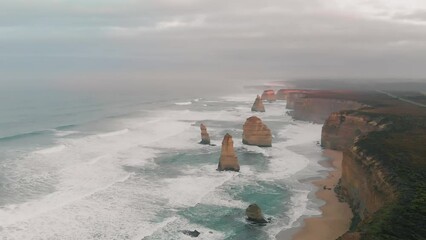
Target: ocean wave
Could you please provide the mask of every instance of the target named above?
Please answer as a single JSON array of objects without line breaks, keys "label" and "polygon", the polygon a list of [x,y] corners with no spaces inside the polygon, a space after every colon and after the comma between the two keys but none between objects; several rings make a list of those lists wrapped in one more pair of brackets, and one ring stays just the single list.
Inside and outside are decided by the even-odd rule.
[{"label": "ocean wave", "polygon": [[65,125],[61,126],[51,129],[47,129],[31,131],[31,132],[20,133],[13,135],[6,136],[0,137],[0,141],[9,141],[18,140],[23,138],[41,136],[39,135],[54,133],[58,133],[63,131],[66,132],[65,130],[76,127],[77,125],[72,124],[70,125]]},{"label": "ocean wave", "polygon": [[32,137],[41,135],[46,134],[51,132],[51,130],[37,130],[39,131],[35,131],[26,133],[21,133],[19,134],[2,137],[0,137],[0,141],[10,141],[19,139],[28,137]]},{"label": "ocean wave", "polygon": [[68,136],[70,135],[79,133],[79,131],[65,131],[55,130],[54,133],[55,131],[55,136],[62,137]]},{"label": "ocean wave", "polygon": [[121,135],[125,134],[129,132],[129,129],[125,128],[127,129],[124,129],[116,131],[106,133],[98,134],[97,136],[102,138],[105,137],[109,137]]},{"label": "ocean wave", "polygon": [[57,130],[65,130],[76,127],[77,126],[79,125],[73,124],[67,124],[69,125],[65,125],[54,128]]},{"label": "ocean wave", "polygon": [[56,153],[64,150],[66,147],[65,145],[61,144],[62,145],[52,146],[54,147],[45,148],[40,150],[34,151],[34,153],[39,154],[47,154]]},{"label": "ocean wave", "polygon": [[175,105],[190,105],[193,103],[189,101],[190,102],[176,102]]}]

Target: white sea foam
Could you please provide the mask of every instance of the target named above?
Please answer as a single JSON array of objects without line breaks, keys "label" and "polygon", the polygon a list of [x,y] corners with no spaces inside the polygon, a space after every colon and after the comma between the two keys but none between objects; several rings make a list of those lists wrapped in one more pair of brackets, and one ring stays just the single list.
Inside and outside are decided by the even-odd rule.
[{"label": "white sea foam", "polygon": [[201,171],[196,171],[191,174],[187,174],[178,178],[165,179],[164,182],[167,187],[167,190],[163,192],[163,196],[168,199],[170,204],[177,207],[188,206],[193,206],[200,202],[206,195],[214,190],[225,182],[229,180],[240,173],[232,172],[224,172],[220,174],[215,170],[217,166],[216,164],[210,165],[203,166]]},{"label": "white sea foam", "polygon": [[293,227],[293,226],[296,222],[305,212],[307,208],[308,197],[309,191],[293,191],[293,195],[291,199],[292,206],[287,214],[288,217],[289,215],[290,220],[287,226],[287,228]]},{"label": "white sea foam", "polygon": [[65,149],[66,147],[65,145],[62,144],[52,147],[47,148],[35,151],[34,153],[39,154],[47,154],[56,153],[61,151]]},{"label": "white sea foam", "polygon": [[187,102],[176,102],[175,105],[190,105],[193,103],[189,101]]},{"label": "white sea foam", "polygon": [[55,134],[55,136],[62,137],[68,136],[70,135],[79,133],[79,131],[64,131],[54,130]]},{"label": "white sea foam", "polygon": [[285,128],[283,130],[279,131],[279,135],[289,139],[288,140],[286,144],[287,146],[304,144],[307,143],[314,143],[318,141],[320,141],[322,125],[318,124],[309,123],[301,122],[293,122],[295,123],[289,125]]},{"label": "white sea foam", "polygon": [[176,217],[169,217],[171,218],[167,218],[163,221],[157,224],[152,224],[152,226],[141,228],[140,231],[135,234],[135,236],[131,237],[131,239],[136,240],[140,240],[144,238],[145,237],[150,236],[156,232],[157,231],[164,228],[168,225],[172,224],[173,222],[177,221],[178,218]]},{"label": "white sea foam", "polygon": [[116,131],[105,133],[99,134],[96,136],[101,137],[109,137],[125,134],[129,132],[129,129],[125,128],[127,129],[124,129]]}]

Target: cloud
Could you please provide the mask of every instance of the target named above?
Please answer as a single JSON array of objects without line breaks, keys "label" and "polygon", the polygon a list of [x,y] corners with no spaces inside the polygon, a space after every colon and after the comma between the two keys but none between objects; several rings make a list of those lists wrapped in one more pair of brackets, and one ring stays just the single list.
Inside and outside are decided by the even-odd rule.
[{"label": "cloud", "polygon": [[48,79],[52,82],[72,81],[81,83],[105,80],[146,84],[151,81],[159,82],[184,81],[216,81],[268,79],[343,77],[351,78],[356,77],[424,77],[426,73],[426,57],[423,53],[426,49],[425,3],[418,0],[397,1],[393,0],[362,1],[356,0],[239,0],[233,1],[215,0],[172,0],[144,1],[130,0],[116,1],[110,0],[74,1],[41,0],[31,1],[18,0],[0,2],[0,25],[0,69],[6,81]]}]

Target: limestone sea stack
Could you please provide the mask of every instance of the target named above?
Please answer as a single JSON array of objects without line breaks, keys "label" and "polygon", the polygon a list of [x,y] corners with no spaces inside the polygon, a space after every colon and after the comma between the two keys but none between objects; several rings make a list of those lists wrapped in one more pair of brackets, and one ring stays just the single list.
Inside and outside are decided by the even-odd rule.
[{"label": "limestone sea stack", "polygon": [[271,102],[276,101],[276,96],[274,90],[264,90],[264,91],[261,97],[262,100],[267,100],[265,101]]},{"label": "limestone sea stack", "polygon": [[267,223],[267,221],[264,217],[259,206],[256,204],[250,204],[246,210],[246,212],[247,220],[257,223],[263,223],[261,224]]},{"label": "limestone sea stack", "polygon": [[271,147],[272,145],[272,137],[271,130],[263,123],[261,119],[255,116],[251,116],[253,117],[248,118],[243,126],[243,135],[242,140],[243,144],[251,145],[255,145],[261,147]]},{"label": "limestone sea stack", "polygon": [[227,133],[224,137],[222,144],[221,154],[218,166],[218,170],[221,171],[237,171],[237,173],[240,169],[239,162],[234,150],[232,137],[231,135]]},{"label": "limestone sea stack", "polygon": [[200,124],[201,135],[201,139],[200,144],[205,144],[209,145],[210,143],[210,138],[208,133],[207,130],[206,126],[204,124]]},{"label": "limestone sea stack", "polygon": [[251,109],[251,111],[256,112],[265,112],[265,108],[260,96],[258,94],[253,105]]}]

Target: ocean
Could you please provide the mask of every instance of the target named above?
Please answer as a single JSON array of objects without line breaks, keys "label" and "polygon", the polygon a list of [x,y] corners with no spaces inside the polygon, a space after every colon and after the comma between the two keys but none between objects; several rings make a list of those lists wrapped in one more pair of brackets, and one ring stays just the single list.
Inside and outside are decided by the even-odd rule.
[{"label": "ocean", "polygon": [[[176,97],[168,99],[164,97],[118,96],[110,98],[99,98],[90,94],[78,94],[71,92],[40,92],[3,93],[0,97],[0,239],[111,239],[194,239],[182,233],[183,230],[199,230],[199,239],[273,239],[280,231],[290,231],[300,226],[304,217],[321,214],[318,209],[321,203],[313,197],[314,188],[308,180],[325,175],[327,169],[318,163],[324,159],[319,143],[322,125],[293,120],[286,114],[285,101],[265,103],[266,113],[252,113],[250,109],[257,93],[243,93],[194,98]],[[273,146],[269,148],[243,145],[241,137],[244,120],[253,115],[259,116],[273,132]],[[241,166],[240,172],[216,172],[220,154],[222,138],[227,132],[233,136],[235,149]],[[249,224],[245,218],[245,208],[252,203],[257,203],[270,221],[265,227]],[[205,123],[214,146],[200,145],[200,123]]]}]

